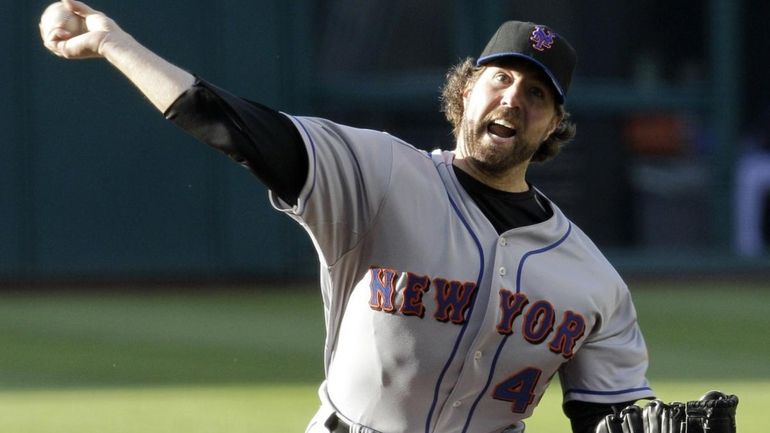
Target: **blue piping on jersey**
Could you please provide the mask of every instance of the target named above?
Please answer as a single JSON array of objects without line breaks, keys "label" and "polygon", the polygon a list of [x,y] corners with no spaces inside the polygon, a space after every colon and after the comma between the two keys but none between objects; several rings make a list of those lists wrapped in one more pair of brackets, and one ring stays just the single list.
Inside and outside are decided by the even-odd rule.
[{"label": "blue piping on jersey", "polygon": [[[492,381],[498,360],[505,344],[508,338],[511,334],[507,334],[502,339],[495,353],[489,375],[484,387],[475,400],[470,410],[462,431],[462,433],[467,433],[471,420],[480,401],[486,393]],[[523,271],[523,267],[525,262],[530,256],[546,252],[557,247],[567,239],[571,232],[572,228],[572,224],[570,223],[566,232],[559,240],[552,244],[540,249],[530,251],[524,254],[520,260],[517,271],[516,284],[516,294],[520,293],[521,287],[521,278]]]},{"label": "blue piping on jersey", "polygon": [[612,391],[601,391],[578,389],[569,389],[564,392],[564,396],[565,395],[572,393],[586,394],[591,395],[616,395],[629,393],[641,391],[648,391],[652,392],[651,388],[647,386],[642,387],[634,388]]},{"label": "blue piping on jersey", "polygon": [[551,245],[549,245],[540,249],[527,252],[522,257],[519,263],[517,271],[516,284],[516,294],[520,293],[521,287],[521,277],[523,273],[523,269],[524,263],[530,256],[546,252],[557,247],[566,240],[572,229],[572,225],[570,221],[567,231],[563,236],[563,237]]},{"label": "blue piping on jersey", "polygon": [[467,313],[466,320],[460,331],[450,355],[438,378],[435,386],[433,399],[426,420],[425,429],[425,433],[430,433],[430,427],[434,412],[438,401],[440,385],[442,384],[445,375],[453,361],[457,353],[458,349],[471,318],[483,276],[485,263],[484,251],[477,236],[463,216],[447,191],[447,196],[454,211],[473,239],[479,252],[480,260],[479,272],[476,284],[476,289],[472,295],[472,301],[469,309]]}]

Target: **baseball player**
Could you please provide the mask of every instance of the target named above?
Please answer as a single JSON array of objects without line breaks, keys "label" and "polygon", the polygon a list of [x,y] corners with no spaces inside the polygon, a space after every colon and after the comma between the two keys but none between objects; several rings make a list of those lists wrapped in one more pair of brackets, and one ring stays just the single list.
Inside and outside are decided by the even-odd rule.
[{"label": "baseball player", "polygon": [[163,60],[143,46],[102,13],[74,0],[63,0],[65,7],[86,21],[85,33],[74,33],[57,24],[41,24],[41,35],[49,51],[64,58],[102,57],[125,74],[170,121],[249,168],[268,186],[272,205],[302,225],[313,241],[319,257],[326,329],[324,382],[319,387],[320,409],[308,425],[307,432],[458,433],[521,432],[557,372],[561,382],[565,410],[575,432],[593,432],[597,423],[610,412],[654,395],[646,379],[647,353],[629,291],[619,275],[586,235],[525,177],[530,163],[550,160],[575,133],[565,106],[577,55],[567,40],[546,26],[514,21],[504,22],[475,61],[469,59],[451,69],[441,100],[455,132],[455,150],[426,152],[386,133],[349,127],[325,119],[288,115],[234,95]]}]

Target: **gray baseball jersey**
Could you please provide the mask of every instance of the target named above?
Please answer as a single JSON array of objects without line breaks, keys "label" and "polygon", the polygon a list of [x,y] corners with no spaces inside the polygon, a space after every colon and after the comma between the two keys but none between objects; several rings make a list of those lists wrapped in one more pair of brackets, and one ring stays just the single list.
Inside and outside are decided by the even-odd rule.
[{"label": "gray baseball jersey", "polygon": [[645,376],[648,355],[629,292],[621,278],[585,234],[553,204],[554,215],[543,223],[517,228],[500,235],[459,185],[452,166],[453,152],[423,152],[386,133],[350,128],[321,119],[292,117],[306,145],[310,161],[309,176],[296,206],[290,206],[271,195],[273,205],[301,223],[310,235],[319,254],[327,336],[325,345],[326,379],[320,390],[322,406],[307,431],[324,432],[323,422],[333,410],[354,425],[352,431],[376,431],[391,433],[437,432],[446,433],[520,431],[557,371],[560,376],[565,399],[604,403],[634,400],[653,396]]}]

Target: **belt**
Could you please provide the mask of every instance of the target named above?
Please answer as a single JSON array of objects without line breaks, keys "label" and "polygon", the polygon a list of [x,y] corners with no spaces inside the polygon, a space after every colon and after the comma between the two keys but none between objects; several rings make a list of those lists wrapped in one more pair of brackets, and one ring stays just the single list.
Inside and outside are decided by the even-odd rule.
[{"label": "belt", "polygon": [[335,414],[332,414],[326,422],[325,425],[331,433],[350,433],[350,425],[343,420]]}]

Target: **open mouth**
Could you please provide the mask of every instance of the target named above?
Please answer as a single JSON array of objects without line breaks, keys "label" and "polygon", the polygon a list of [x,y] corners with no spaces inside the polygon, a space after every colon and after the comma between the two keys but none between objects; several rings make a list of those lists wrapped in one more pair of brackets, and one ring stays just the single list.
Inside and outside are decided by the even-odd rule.
[{"label": "open mouth", "polygon": [[511,124],[505,121],[501,120],[496,120],[489,123],[487,127],[487,131],[491,134],[501,138],[510,138],[516,135],[516,131],[515,127]]}]

